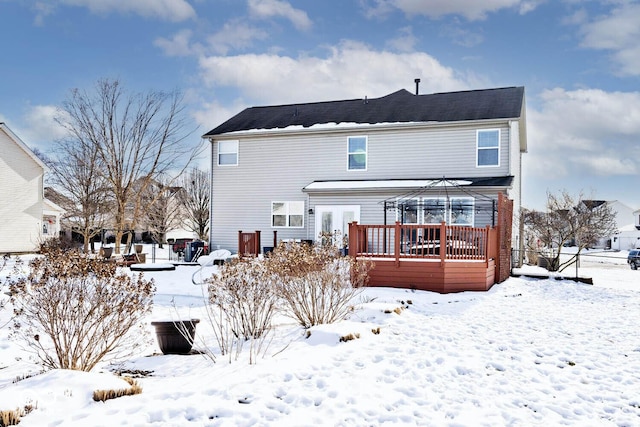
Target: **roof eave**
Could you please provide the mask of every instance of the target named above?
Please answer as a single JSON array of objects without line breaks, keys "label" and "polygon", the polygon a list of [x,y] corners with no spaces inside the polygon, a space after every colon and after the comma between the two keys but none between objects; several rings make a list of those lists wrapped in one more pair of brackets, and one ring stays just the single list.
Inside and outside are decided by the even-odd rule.
[{"label": "roof eave", "polygon": [[394,131],[401,129],[434,128],[468,126],[475,126],[479,124],[490,125],[507,122],[515,120],[520,120],[520,117],[504,118],[481,119],[441,122],[408,122],[386,123],[376,123],[372,124],[366,123],[345,123],[332,125],[326,124],[321,124],[311,127],[297,127],[266,129],[257,129],[238,131],[216,134],[206,134],[201,137],[212,140],[239,139],[249,137],[257,137],[289,135],[295,136],[300,135],[338,133],[366,130],[385,131]]}]

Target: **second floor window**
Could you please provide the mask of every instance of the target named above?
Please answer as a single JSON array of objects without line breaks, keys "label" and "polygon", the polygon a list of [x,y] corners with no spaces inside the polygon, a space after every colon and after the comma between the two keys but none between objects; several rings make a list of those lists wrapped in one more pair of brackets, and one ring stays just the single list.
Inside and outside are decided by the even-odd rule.
[{"label": "second floor window", "polygon": [[489,130],[477,130],[477,167],[495,166],[499,166],[499,155],[500,129],[493,129]]},{"label": "second floor window", "polygon": [[238,163],[238,141],[218,141],[218,165],[223,166],[236,166]]},{"label": "second floor window", "polygon": [[348,170],[367,170],[367,136],[357,136],[355,137],[348,137]]}]

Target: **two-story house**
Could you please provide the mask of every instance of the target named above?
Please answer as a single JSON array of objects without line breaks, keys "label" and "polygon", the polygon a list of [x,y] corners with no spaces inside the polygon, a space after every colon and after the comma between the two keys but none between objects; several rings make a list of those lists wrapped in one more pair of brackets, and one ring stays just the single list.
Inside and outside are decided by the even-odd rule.
[{"label": "two-story house", "polygon": [[[419,95],[400,90],[383,97],[247,108],[202,136],[212,141],[210,246],[235,250],[238,245],[238,231],[261,230],[263,246],[272,246],[272,231],[277,231],[278,238],[316,240],[322,231],[347,233],[347,224],[354,220],[364,224],[392,224],[396,221],[411,224],[455,224],[482,227],[495,224],[495,203],[500,193],[514,201],[514,216],[521,206],[521,156],[527,149],[524,87],[502,88]],[[518,227],[514,220],[512,240],[514,247],[519,243]]]},{"label": "two-story house", "polygon": [[43,240],[50,237],[57,237],[60,229],[60,217],[63,212],[61,208],[45,198],[43,184],[46,166],[20,138],[4,123],[0,123],[0,253],[34,252]]}]

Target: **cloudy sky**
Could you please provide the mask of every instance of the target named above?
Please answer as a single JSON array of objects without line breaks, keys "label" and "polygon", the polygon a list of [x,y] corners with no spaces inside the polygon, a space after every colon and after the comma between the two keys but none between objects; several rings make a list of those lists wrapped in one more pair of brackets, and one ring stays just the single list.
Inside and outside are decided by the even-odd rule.
[{"label": "cloudy sky", "polygon": [[99,78],[119,78],[129,91],[182,90],[196,130],[194,139],[248,106],[383,96],[402,88],[414,92],[414,78],[421,78],[420,93],[509,86],[526,86],[529,153],[525,154],[524,206],[542,208],[548,191],[567,190],[600,199],[619,200],[636,209],[640,207],[640,1],[623,0],[147,0],[0,0],[0,36],[3,45],[0,69],[0,118],[27,143],[44,151],[59,134],[51,117],[73,87],[90,90]]}]

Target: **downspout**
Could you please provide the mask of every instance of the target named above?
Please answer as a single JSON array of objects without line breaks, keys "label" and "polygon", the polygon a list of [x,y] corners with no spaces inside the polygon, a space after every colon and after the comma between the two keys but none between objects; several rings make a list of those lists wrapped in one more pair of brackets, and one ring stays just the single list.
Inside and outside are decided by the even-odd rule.
[{"label": "downspout", "polygon": [[214,140],[210,137],[209,141],[211,145],[210,154],[211,152],[210,165],[210,179],[209,198],[210,196],[209,205],[210,215],[209,222],[209,250],[212,251],[213,237],[213,190],[214,178],[213,174],[214,170]]}]

